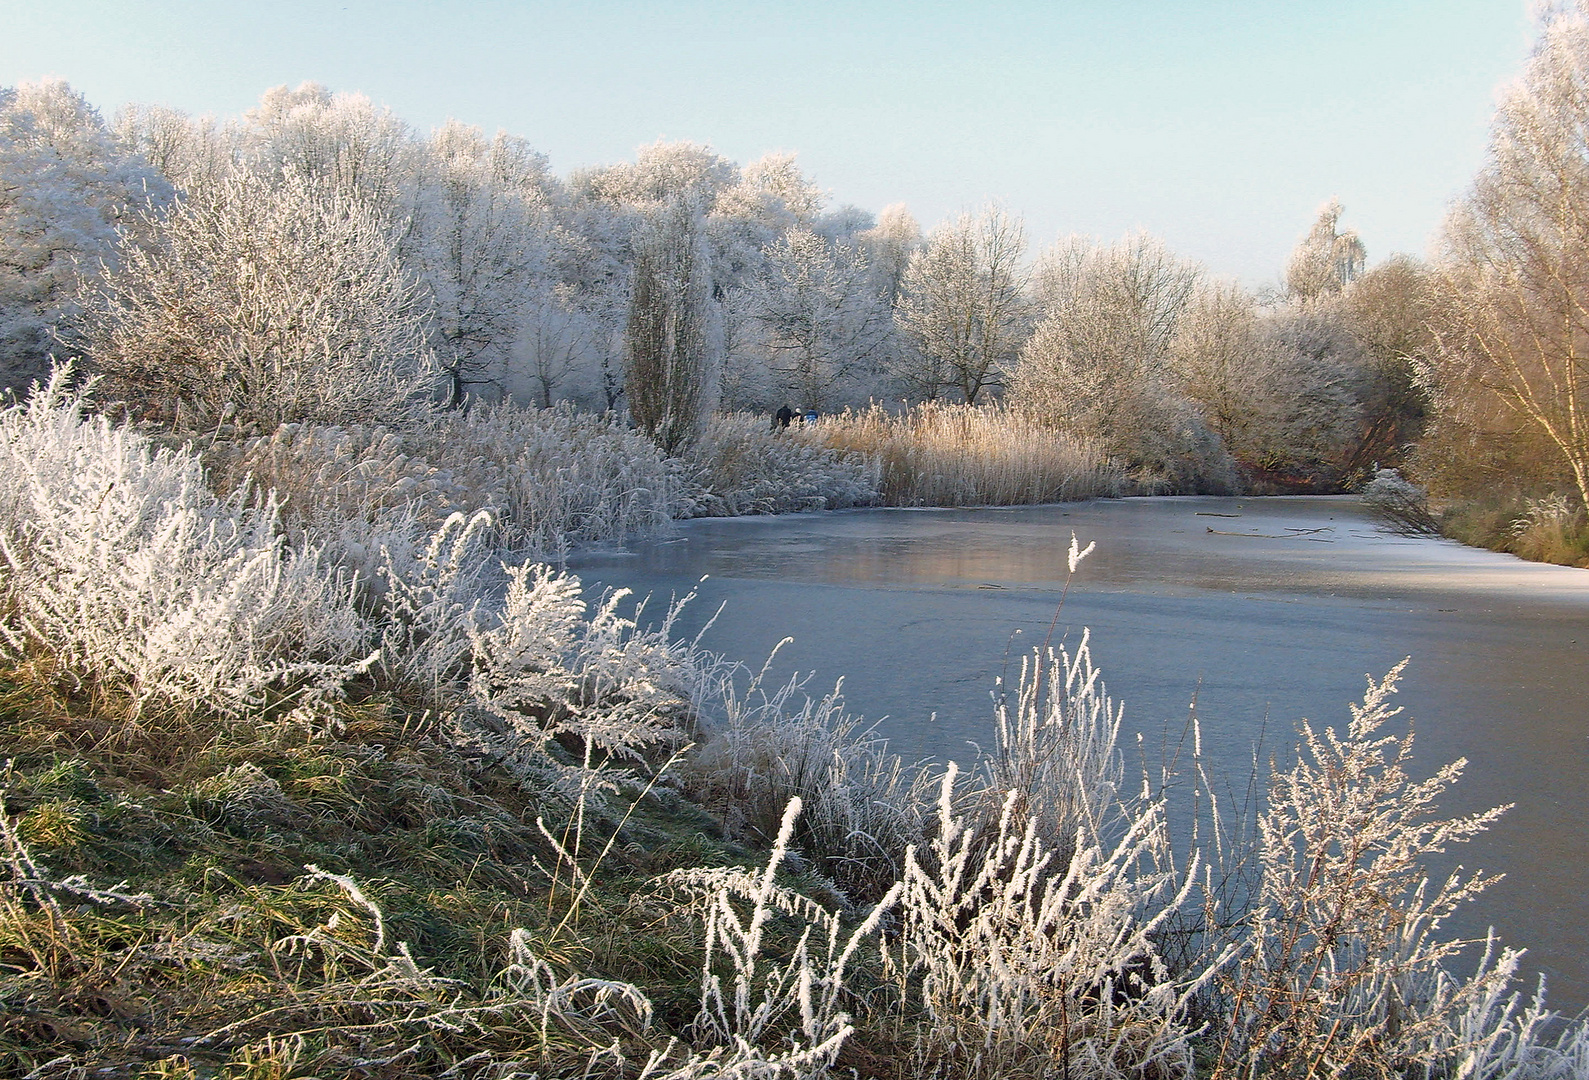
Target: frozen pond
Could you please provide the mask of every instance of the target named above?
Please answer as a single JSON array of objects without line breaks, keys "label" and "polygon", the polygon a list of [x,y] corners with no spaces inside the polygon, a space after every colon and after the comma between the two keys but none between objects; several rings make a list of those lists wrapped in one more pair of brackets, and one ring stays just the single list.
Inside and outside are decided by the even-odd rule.
[{"label": "frozen pond", "polygon": [[1167,730],[1177,737],[1195,694],[1206,750],[1233,785],[1244,785],[1259,737],[1262,756],[1290,751],[1300,717],[1344,728],[1347,704],[1403,657],[1413,656],[1398,699],[1417,730],[1414,767],[1419,777],[1457,756],[1471,763],[1443,809],[1453,814],[1509,802],[1517,805],[1493,830],[1453,853],[1464,866],[1508,873],[1472,908],[1460,929],[1480,933],[1493,923],[1507,943],[1529,947],[1527,966],[1548,975],[1552,1005],[1571,1012],[1589,1004],[1589,571],[1542,566],[1441,541],[1403,539],[1377,531],[1350,498],[1184,498],[1100,501],[1049,507],[969,510],[879,510],[685,523],[678,538],[621,555],[588,555],[571,565],[592,589],[618,585],[663,598],[698,588],[687,630],[725,605],[703,642],[714,650],[757,665],[787,635],[778,670],[817,671],[813,691],[842,676],[849,710],[874,720],[904,756],[968,759],[991,735],[989,693],[996,677],[1047,635],[1063,585],[1071,529],[1099,549],[1082,564],[1058,617],[1054,638],[1072,645],[1091,627],[1093,652],[1114,697],[1126,703],[1126,728],[1159,747]]}]

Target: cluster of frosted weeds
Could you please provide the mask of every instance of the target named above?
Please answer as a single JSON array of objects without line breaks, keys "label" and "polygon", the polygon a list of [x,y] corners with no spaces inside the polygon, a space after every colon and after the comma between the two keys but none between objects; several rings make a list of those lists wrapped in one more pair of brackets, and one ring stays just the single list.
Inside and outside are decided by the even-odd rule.
[{"label": "cluster of frosted weeds", "polygon": [[804,805],[793,839],[796,849],[851,899],[872,899],[882,895],[901,875],[903,851],[923,835],[930,802],[925,771],[911,768],[881,739],[845,710],[841,684],[819,698],[806,693],[806,681],[798,676],[769,689],[766,666],[751,675],[741,666],[712,670],[702,712],[712,734],[683,765],[683,780],[692,798],[721,815],[729,835],[764,842],[775,835],[787,804],[798,797]]},{"label": "cluster of frosted weeds", "polygon": [[[844,974],[862,943],[876,931],[904,888],[898,883],[846,934],[840,918],[812,900],[777,884],[776,875],[785,857],[801,804],[797,797],[788,803],[765,870],[756,875],[737,868],[676,870],[663,881],[684,898],[685,908],[701,921],[705,937],[699,1010],[694,1026],[698,1041],[746,1054],[760,1046],[764,1054],[772,1042],[783,1046],[770,1061],[794,1076],[822,1076],[853,1029],[850,1015],[841,1008],[845,995]],[[780,915],[799,926],[795,942],[776,957],[767,950],[769,922]]]},{"label": "cluster of frosted weeds", "polygon": [[1514,536],[1520,536],[1534,530],[1561,530],[1578,522],[1583,515],[1583,511],[1558,492],[1536,499],[1530,498],[1525,500],[1525,513],[1511,522],[1509,528]]},{"label": "cluster of frosted weeds", "polygon": [[62,369],[25,404],[0,411],[0,643],[11,656],[46,655],[60,672],[128,695],[133,717],[155,705],[236,715],[265,705],[291,707],[337,697],[352,678],[367,680],[449,710],[472,741],[489,743],[498,756],[550,762],[550,740],[569,733],[600,757],[623,757],[672,737],[701,676],[695,646],[671,640],[675,608],[655,631],[619,611],[626,594],[612,594],[588,614],[578,579],[537,565],[503,566],[503,532],[492,513],[453,513],[433,525],[411,506],[385,522],[365,522],[359,565],[349,569],[306,536],[290,544],[280,523],[277,499],[244,482],[222,497],[211,493],[195,453],[157,448],[132,429],[86,414],[82,395],[68,391],[69,370]]},{"label": "cluster of frosted weeds", "polygon": [[220,498],[208,491],[199,462],[189,453],[157,450],[134,432],[85,415],[81,397],[68,391],[69,372],[61,368],[29,403],[0,411],[0,563],[11,647],[37,642],[66,672],[123,685],[137,709],[157,701],[235,712],[260,704],[268,688],[312,698],[332,691],[372,662],[365,628],[352,604],[351,583],[310,544],[289,547],[278,528],[277,503],[239,488]]},{"label": "cluster of frosted weeds", "polygon": [[1122,833],[1116,837],[1083,821],[1063,847],[1054,847],[1042,837],[1041,816],[1022,806],[1032,800],[1016,788],[1005,794],[992,827],[954,806],[958,771],[952,764],[942,781],[936,835],[924,848],[907,851],[899,939],[885,954],[910,1000],[916,1000],[928,1020],[915,1049],[926,1065],[974,1076],[991,1076],[1010,1069],[1075,1070],[1086,1076],[1190,1075],[1192,1059],[1189,1007],[1223,957],[1198,973],[1172,972],[1160,958],[1155,939],[1159,928],[1190,896],[1196,870],[1181,880],[1168,864],[1162,802],[1120,806]]},{"label": "cluster of frosted weeds", "polygon": [[836,450],[800,437],[797,430],[772,430],[764,417],[746,414],[713,417],[699,440],[687,450],[686,459],[702,492],[696,513],[700,516],[730,516],[828,510],[877,504],[882,470],[877,455]]},{"label": "cluster of frosted weeds", "polygon": [[1524,1010],[1512,986],[1521,952],[1487,943],[1473,975],[1461,978],[1449,968],[1469,943],[1443,929],[1451,914],[1493,878],[1457,871],[1431,884],[1423,859],[1484,831],[1506,808],[1446,820],[1433,815],[1437,799],[1461,774],[1465,761],[1452,762],[1424,781],[1413,781],[1407,771],[1413,737],[1385,735],[1382,728],[1401,711],[1389,705],[1405,662],[1369,685],[1344,734],[1303,724],[1301,753],[1294,765],[1271,776],[1268,804],[1258,819],[1253,895],[1246,899],[1237,958],[1215,979],[1218,1022],[1215,1077],[1275,1074],[1564,1077],[1589,1054],[1589,1029],[1581,1020],[1548,1037],[1549,1020],[1539,998]]},{"label": "cluster of frosted weeds", "polygon": [[[998,695],[995,749],[982,763],[980,782],[962,787],[953,763],[941,780],[933,828],[905,853],[899,934],[884,956],[903,994],[926,1017],[915,1047],[923,1067],[985,1077],[1012,1070],[1105,1077],[1190,1075],[1193,1058],[1191,1008],[1230,954],[1207,956],[1188,968],[1174,970],[1161,956],[1158,941],[1168,922],[1188,904],[1199,875],[1197,860],[1179,871],[1173,861],[1163,799],[1125,794],[1118,738],[1122,716],[1108,696],[1085,637],[1077,651],[1039,650],[1026,661],[1013,695]],[[1071,570],[1092,550],[1080,550],[1072,538]]]},{"label": "cluster of frosted weeds", "polygon": [[373,570],[374,534],[406,522],[433,529],[455,512],[492,511],[499,546],[523,557],[558,558],[574,545],[623,544],[660,535],[695,510],[694,488],[680,463],[666,458],[650,440],[604,416],[578,413],[565,405],[542,411],[503,404],[441,414],[401,429],[284,424],[270,435],[237,442],[218,440],[204,450],[207,462],[222,484],[239,484],[246,478],[276,491],[285,505],[289,526],[325,541],[332,553],[367,572]]}]

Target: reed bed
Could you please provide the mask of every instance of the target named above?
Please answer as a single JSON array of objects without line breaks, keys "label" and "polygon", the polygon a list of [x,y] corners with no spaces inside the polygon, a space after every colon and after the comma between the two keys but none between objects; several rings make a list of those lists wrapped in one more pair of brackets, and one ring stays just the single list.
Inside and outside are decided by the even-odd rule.
[{"label": "reed bed", "polygon": [[1125,473],[1096,443],[1056,432],[1008,408],[923,403],[897,415],[875,405],[865,410],[845,412],[792,431],[804,441],[850,453],[875,457],[881,465],[881,503],[891,506],[1023,505],[1119,496],[1130,488]]},{"label": "reed bed", "polygon": [[350,521],[373,525],[406,517],[433,528],[455,512],[491,511],[503,546],[524,556],[556,559],[573,548],[604,544],[621,545],[667,534],[674,520],[695,514],[699,492],[682,463],[664,456],[650,440],[609,416],[579,413],[564,405],[545,410],[502,404],[437,415],[403,428],[286,424],[267,436],[210,439],[202,449],[215,488],[229,489],[249,479],[257,488],[275,491],[290,528],[326,537],[346,530]]},{"label": "reed bed", "polygon": [[879,465],[875,455],[833,449],[798,437],[798,433],[772,429],[764,417],[751,414],[718,415],[709,422],[701,439],[687,450],[684,457],[700,490],[695,513],[701,516],[731,516],[829,510],[877,504],[880,480]]}]

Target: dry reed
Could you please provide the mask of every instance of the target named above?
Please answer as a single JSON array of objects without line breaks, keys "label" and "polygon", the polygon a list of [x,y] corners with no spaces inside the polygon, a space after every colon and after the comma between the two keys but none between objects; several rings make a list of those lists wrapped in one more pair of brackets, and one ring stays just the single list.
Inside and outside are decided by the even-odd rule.
[{"label": "dry reed", "polygon": [[921,506],[1025,505],[1121,495],[1128,485],[1123,471],[1093,442],[1054,432],[1011,410],[925,403],[896,416],[879,406],[822,419],[795,432],[797,437],[829,448],[877,457],[882,469],[881,500],[887,506]]}]

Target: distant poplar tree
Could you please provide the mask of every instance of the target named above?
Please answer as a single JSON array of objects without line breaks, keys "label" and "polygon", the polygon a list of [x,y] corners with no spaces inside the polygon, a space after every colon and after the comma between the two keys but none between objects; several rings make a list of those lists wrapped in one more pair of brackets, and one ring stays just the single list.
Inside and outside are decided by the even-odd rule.
[{"label": "distant poplar tree", "polygon": [[674,454],[696,438],[709,412],[709,339],[710,265],[703,242],[700,215],[688,198],[676,198],[654,213],[635,241],[633,283],[625,340],[628,403],[634,422],[668,454]]},{"label": "distant poplar tree", "polygon": [[1339,294],[1364,272],[1366,264],[1366,247],[1354,230],[1340,231],[1339,220],[1344,211],[1339,201],[1332,199],[1321,208],[1310,231],[1292,252],[1286,272],[1286,288],[1291,297],[1305,302]]}]

